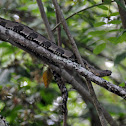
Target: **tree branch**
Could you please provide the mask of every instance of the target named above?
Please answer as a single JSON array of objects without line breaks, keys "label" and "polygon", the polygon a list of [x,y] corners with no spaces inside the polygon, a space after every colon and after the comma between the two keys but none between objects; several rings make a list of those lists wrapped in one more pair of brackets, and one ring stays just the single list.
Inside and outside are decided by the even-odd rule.
[{"label": "tree branch", "polygon": [[61,65],[68,69],[70,69],[72,71],[74,70],[79,74],[88,78],[92,81],[108,90],[117,95],[122,97],[122,98],[126,99],[126,90],[119,86],[113,84],[105,80],[104,79],[94,75],[94,74],[85,69],[86,68],[81,67],[81,65],[66,59],[56,55],[50,52],[44,48],[38,45],[32,41],[26,39],[22,36],[15,32],[10,30],[8,30],[5,28],[1,26],[0,27],[0,34],[1,32],[0,36],[3,41],[3,39],[13,44],[17,44],[20,45],[21,49],[23,47],[30,51],[30,49],[32,53],[36,53],[36,55],[40,55],[43,59],[47,65],[48,63],[49,65],[54,63],[55,65],[60,66],[58,65],[62,66]]},{"label": "tree branch", "polygon": [[89,91],[90,91],[90,94],[92,98],[92,100],[94,104],[100,119],[101,123],[102,126],[107,126],[107,123],[105,119],[104,114],[101,107],[100,103],[98,101],[95,93],[91,82],[90,80],[86,79]]},{"label": "tree branch", "polygon": [[50,27],[48,20],[45,13],[43,5],[41,1],[42,0],[36,0],[41,14],[41,16],[43,20],[46,27],[45,27],[48,34],[49,39],[53,41],[54,43],[55,41],[55,40]]},{"label": "tree branch", "polygon": [[[79,63],[84,67],[86,68],[83,62],[77,47],[75,42],[70,32],[65,19],[62,12],[61,11],[61,10],[57,2],[57,0],[52,0],[58,14],[62,23],[67,36],[68,36],[70,42],[73,48],[73,50]],[[104,116],[101,110],[99,109],[97,109],[101,107],[97,107],[100,105],[95,103],[99,103],[95,101],[97,101],[97,99],[93,99],[93,101],[95,105],[97,111],[100,118],[100,119],[102,126],[106,126],[107,124],[105,120]],[[89,84],[92,86],[89,86],[89,90],[91,94],[95,96],[95,93],[92,85],[90,81],[86,81],[88,82],[87,86]],[[85,78],[87,79],[86,75]]]},{"label": "tree branch", "polygon": [[[51,59],[50,54],[51,56],[50,52],[49,52],[45,49],[41,47],[32,41],[30,41],[21,36],[13,31],[9,30],[6,30],[4,27],[0,26],[0,37],[2,40],[10,42],[11,44],[16,46],[24,50],[32,55],[34,55],[43,61],[47,64],[57,72],[58,72],[59,69],[59,73],[63,73],[62,76],[63,78],[65,75],[66,79],[65,77],[66,81],[68,79],[69,81],[67,82],[70,82],[74,84],[73,86],[80,92],[83,97],[87,97],[90,101],[92,101],[90,96],[89,93],[85,93],[88,91],[84,89],[86,88],[82,88],[84,87],[82,86],[73,78],[70,76],[69,78],[68,74],[64,73],[66,71],[63,69],[64,72],[61,71],[58,66],[53,65],[53,64],[52,60],[51,63],[49,60]],[[113,122],[111,117],[110,119],[111,116],[105,111],[103,112],[108,116],[105,116],[107,119],[108,120],[113,124],[114,124],[114,120]],[[69,69],[68,67],[67,69]]]},{"label": "tree branch", "polygon": [[[119,11],[122,23],[124,29],[126,29],[126,11],[123,7],[118,4]],[[125,5],[126,0],[124,3],[124,0],[120,0],[120,3],[124,5]]]},{"label": "tree branch", "polygon": [[[103,3],[99,3],[101,4],[98,4],[85,8],[74,13],[66,18],[64,19],[67,20],[76,15],[82,12],[97,6],[102,5],[103,5]],[[59,25],[62,23],[60,22],[51,30],[54,31],[55,31],[56,28],[60,26]]]},{"label": "tree branch", "polygon": [[[93,5],[89,7],[82,9],[74,13],[66,18],[64,19],[67,20],[76,15],[87,10],[104,4],[106,3],[98,3],[100,4]],[[60,26],[59,25],[62,23],[60,22],[57,24],[56,25],[52,30],[53,31],[55,31],[56,28]],[[110,1],[113,2],[115,1]]]},{"label": "tree branch", "polygon": [[[67,83],[70,83],[80,94],[86,103],[90,105],[90,104],[94,104],[93,103],[91,96],[87,90],[87,89],[83,87],[85,86],[80,85],[80,81],[79,83],[78,80],[75,79],[76,74],[75,76],[71,76],[71,74],[70,74],[63,69],[59,69],[59,68],[53,65],[49,66],[52,68],[64,78],[69,82]],[[100,106],[102,109],[104,115],[108,123],[112,126],[118,126],[118,125],[114,119],[113,121],[113,119],[109,113],[105,110],[103,106]]]},{"label": "tree branch", "polygon": [[[58,74],[54,71],[53,70],[53,74],[55,78],[56,82],[57,83],[62,94],[63,101],[62,104],[62,109],[64,118],[63,121],[63,126],[66,126],[67,124],[67,102],[68,94],[67,90],[65,86],[65,84],[63,80],[59,74]],[[51,40],[54,42],[55,42],[55,40],[52,32],[47,18],[44,10],[43,4],[41,0],[37,0],[37,1],[40,11],[42,18],[46,27],[47,32],[50,39]]]},{"label": "tree branch", "polygon": [[57,2],[57,0],[52,0],[56,10],[57,10],[57,13],[63,25],[64,31],[65,29],[66,34],[68,37],[71,44],[73,48],[73,50],[79,63],[82,64],[83,67],[84,65],[79,52],[75,42],[70,32],[66,22],[63,15],[62,11],[61,11],[59,6]]}]

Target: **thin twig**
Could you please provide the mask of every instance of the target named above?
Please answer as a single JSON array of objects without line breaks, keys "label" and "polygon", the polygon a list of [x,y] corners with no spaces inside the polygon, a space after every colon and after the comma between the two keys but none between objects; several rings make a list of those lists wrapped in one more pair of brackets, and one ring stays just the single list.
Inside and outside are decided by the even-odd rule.
[{"label": "thin twig", "polygon": [[[58,42],[58,46],[61,46],[62,45],[61,34],[61,28],[60,25],[57,29],[57,36]],[[59,22],[59,18],[56,10],[56,24],[60,23]]]},{"label": "thin twig", "polygon": [[[62,23],[64,29],[66,33],[73,48],[73,50],[79,63],[84,67],[85,67],[79,52],[75,42],[70,32],[65,19],[62,12],[61,11],[61,10],[57,2],[57,0],[52,0],[56,10],[59,16]],[[106,126],[107,124],[104,117],[103,113],[101,109],[97,109],[100,108],[99,104],[95,104],[98,103],[97,99],[96,97],[95,101],[93,97],[93,101],[99,116],[102,126]],[[91,95],[94,95],[95,97],[95,93],[93,87],[91,83],[91,81],[90,81],[86,78],[88,83],[90,83],[90,87],[89,84],[87,84],[90,90],[89,90]]]},{"label": "thin twig", "polygon": [[[122,23],[124,29],[126,29],[126,11],[122,6],[117,3],[118,5],[120,15]],[[124,0],[120,0],[120,3],[124,5],[125,7],[125,4]]]},{"label": "thin twig", "polygon": [[59,17],[61,22],[62,22],[64,30],[65,30],[66,34],[68,37],[71,44],[73,48],[73,50],[79,63],[82,64],[83,67],[84,65],[79,52],[75,42],[69,30],[66,22],[64,18],[63,13],[62,13],[60,8],[57,2],[57,0],[52,0],[54,5]]},{"label": "thin twig", "polygon": [[55,41],[55,40],[50,27],[46,14],[44,10],[43,4],[41,0],[36,0],[41,14],[41,16],[45,25],[45,27],[47,31],[49,39],[53,41],[54,43]]},{"label": "thin twig", "polygon": [[[76,15],[87,10],[104,4],[106,3],[100,3],[95,5],[94,5],[80,10],[74,13],[66,18],[64,19],[67,20]],[[62,23],[60,22],[57,24],[56,25],[52,30],[52,31],[56,31],[54,30]],[[113,2],[115,1],[110,1]]]},{"label": "thin twig", "polygon": [[[58,85],[62,93],[63,101],[63,106],[62,104],[63,108],[62,108],[64,112],[63,113],[64,118],[63,121],[63,126],[66,126],[67,124],[67,99],[68,97],[67,90],[64,83],[61,78],[62,77],[58,77],[57,79],[57,83]],[[37,0],[37,1],[40,11],[42,18],[46,27],[47,33],[48,33],[48,37],[54,42],[55,42],[55,40],[52,32],[47,18],[44,10],[43,4],[41,0]],[[62,29],[58,28],[58,45],[61,45],[61,30]],[[59,23],[58,14],[57,16],[57,20]],[[64,89],[66,89],[66,92],[64,92]],[[60,88],[60,87],[64,87],[62,88]]]},{"label": "thin twig", "polygon": [[[71,75],[63,69],[61,70],[59,70],[59,68],[53,65],[51,65],[52,68],[64,78],[69,82],[67,83],[69,83],[79,92],[82,97],[87,99],[87,100],[93,104],[92,98],[87,89],[85,89],[81,84],[80,86],[80,82],[79,84],[77,79],[76,81],[76,77]],[[104,115],[108,123],[112,126],[118,126],[118,124],[116,122],[111,116],[104,108],[103,106],[100,106],[102,109]]]},{"label": "thin twig", "polygon": [[63,126],[67,126],[67,112],[63,114]]},{"label": "thin twig", "polygon": [[90,80],[88,79],[86,79],[89,91],[92,98],[92,100],[94,104],[100,119],[102,126],[107,126],[107,123],[104,117],[100,103],[98,101],[96,96],[92,85]]},{"label": "thin twig", "polygon": [[[64,19],[67,20],[76,15],[82,12],[97,6],[102,5],[103,5],[103,3],[99,3],[101,4],[98,4],[85,8],[74,13],[66,18]],[[62,23],[60,22],[57,24],[56,25],[52,30],[53,31],[55,31],[57,27]]]},{"label": "thin twig", "polygon": [[[65,93],[67,93],[67,95],[66,95],[62,94],[63,99],[63,107],[64,105],[63,110],[64,108],[63,117],[63,126],[67,126],[67,116],[68,112],[67,107],[67,102],[68,94],[67,89]],[[61,29],[60,25],[57,29],[57,36],[58,42],[58,46],[62,46],[61,35]],[[56,12],[56,24],[58,24],[60,20],[59,19],[57,11]],[[59,87],[61,87],[60,84],[61,86],[61,82],[58,84],[58,82],[56,83],[60,86]],[[62,81],[62,86],[63,84],[65,88],[65,86],[63,82]],[[61,92],[63,92],[62,88],[61,90],[60,88]],[[63,96],[64,95],[64,98]]]}]

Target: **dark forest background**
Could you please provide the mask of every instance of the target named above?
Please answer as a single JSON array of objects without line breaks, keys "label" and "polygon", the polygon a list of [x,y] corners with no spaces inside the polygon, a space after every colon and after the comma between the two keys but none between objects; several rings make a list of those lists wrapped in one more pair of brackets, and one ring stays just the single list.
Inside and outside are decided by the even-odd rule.
[{"label": "dark forest background", "polygon": [[[61,126],[63,121],[61,109],[61,94],[59,89],[57,85],[53,79],[51,83],[48,88],[45,88],[42,78],[43,72],[47,69],[47,65],[42,64],[42,62],[36,59],[36,58],[20,49],[11,45],[11,44],[0,41],[0,114],[5,117],[11,126]],[[103,1],[99,0],[58,0],[59,3],[65,17],[66,18],[76,12],[85,8],[96,5],[96,6],[88,9],[76,14],[68,19],[67,22],[70,30],[75,40],[81,55],[91,64],[97,68],[102,69],[107,69],[112,71],[112,75],[109,77],[104,77],[104,79],[122,87],[125,88],[126,84],[126,43],[125,30],[122,25],[118,8],[117,3],[115,2],[104,4],[98,5]],[[10,20],[17,21],[26,25],[32,28],[43,35],[48,37],[46,32],[45,27],[41,18],[39,9],[37,4],[35,0],[0,0],[0,17]],[[69,126],[88,126],[93,125],[92,115],[87,105],[83,100],[80,94],[70,85],[66,84],[68,91],[68,119],[67,121]],[[126,104],[125,100],[118,96],[93,83],[94,88],[99,101],[100,101],[105,108],[118,123],[121,126],[126,126]],[[56,24],[56,18],[53,3],[49,0],[43,0],[44,6],[50,25],[53,30]],[[62,28],[61,32],[63,47],[66,47],[68,43],[68,39],[63,29]],[[55,38],[57,39],[55,31]]]}]

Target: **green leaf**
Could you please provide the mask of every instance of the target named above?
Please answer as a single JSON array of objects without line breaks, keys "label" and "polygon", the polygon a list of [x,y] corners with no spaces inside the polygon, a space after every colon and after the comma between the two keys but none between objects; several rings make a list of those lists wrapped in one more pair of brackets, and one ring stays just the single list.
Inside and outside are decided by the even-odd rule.
[{"label": "green leaf", "polygon": [[89,35],[96,36],[101,35],[106,33],[106,31],[104,30],[100,30],[102,31],[92,31],[88,33]]},{"label": "green leaf", "polygon": [[124,52],[116,56],[116,59],[115,57],[114,63],[115,65],[120,63],[120,62],[126,58],[126,52]]},{"label": "green leaf", "polygon": [[117,44],[117,38],[115,37],[111,37],[107,39],[109,40],[109,41],[114,44]]},{"label": "green leaf", "polygon": [[125,41],[126,41],[126,32],[123,33],[123,34],[119,36],[117,40],[119,42],[117,43],[121,43]]},{"label": "green leaf", "polygon": [[110,16],[115,16],[119,15],[119,12],[113,12],[115,13],[111,13]]},{"label": "green leaf", "polygon": [[103,44],[100,44],[97,46],[96,47],[93,51],[93,53],[97,55],[98,54],[102,51],[103,51],[106,46],[106,43],[101,43]]},{"label": "green leaf", "polygon": [[22,6],[17,9],[24,11],[28,10],[27,6]]},{"label": "green leaf", "polygon": [[98,6],[98,7],[104,10],[108,10],[108,7],[104,6],[105,5],[102,5]]},{"label": "green leaf", "polygon": [[110,32],[123,32],[125,30],[123,29],[119,28],[121,29],[114,29],[108,30],[108,35],[109,33]]},{"label": "green leaf", "polygon": [[104,0],[105,5],[106,4],[110,4],[111,2],[111,0]]},{"label": "green leaf", "polygon": [[8,43],[4,42],[1,43],[0,44],[0,48],[3,47],[9,47],[9,48],[13,46]]},{"label": "green leaf", "polygon": [[126,41],[126,32],[123,33],[123,34],[118,37],[112,37],[108,38],[109,41],[115,44],[121,43],[125,41]]},{"label": "green leaf", "polygon": [[120,24],[122,22],[119,20],[113,20],[109,22],[107,23],[109,24]]},{"label": "green leaf", "polygon": [[125,83],[124,82],[120,84],[119,85],[119,86],[124,87],[125,87]]},{"label": "green leaf", "polygon": [[119,43],[117,41],[117,37],[111,37],[107,39],[112,43],[115,44]]},{"label": "green leaf", "polygon": [[108,15],[106,14],[99,14],[101,15],[97,15],[97,17],[108,17]]},{"label": "green leaf", "polygon": [[14,52],[18,49],[15,47],[13,48],[9,48],[4,50],[3,54],[4,56],[7,55],[14,54]]},{"label": "green leaf", "polygon": [[107,23],[104,22],[97,22],[99,23],[95,23],[94,26],[94,27],[98,27],[103,25]]}]

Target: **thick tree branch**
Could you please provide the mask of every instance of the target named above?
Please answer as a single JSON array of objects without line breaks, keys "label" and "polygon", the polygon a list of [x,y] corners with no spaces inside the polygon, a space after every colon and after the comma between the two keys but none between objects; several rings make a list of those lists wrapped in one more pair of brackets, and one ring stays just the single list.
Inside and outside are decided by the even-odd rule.
[{"label": "thick tree branch", "polygon": [[13,44],[15,44],[17,41],[19,46],[20,43],[20,46],[32,51],[34,53],[36,53],[36,55],[41,55],[41,56],[46,63],[47,64],[54,64],[58,66],[61,65],[59,66],[64,66],[66,68],[71,70],[72,71],[74,70],[81,75],[86,77],[90,79],[92,81],[101,86],[117,95],[122,97],[122,98],[126,99],[126,90],[119,86],[113,84],[97,76],[96,76],[92,73],[87,70],[80,65],[76,63],[61,57],[54,54],[50,52],[44,48],[38,45],[32,41],[26,39],[22,36],[17,33],[13,32],[15,31],[8,30],[5,28],[1,26],[0,27],[0,34],[1,32],[0,36],[2,40],[3,39]]},{"label": "thick tree branch", "polygon": [[[92,103],[93,104],[92,98],[90,94],[89,93],[86,88],[85,88],[81,85],[80,84],[78,81],[79,80],[75,80],[75,76],[71,76],[71,74],[70,74],[63,69],[59,69],[59,68],[53,65],[49,66],[52,68],[64,78],[69,82],[67,83],[69,83],[78,91],[86,103],[90,105]],[[118,125],[114,119],[113,121],[113,119],[109,113],[105,110],[103,106],[100,106],[100,108],[101,108],[106,119],[108,123],[112,126],[118,126]]]},{"label": "thick tree branch", "polygon": [[[91,102],[92,101],[90,96],[89,93],[85,93],[87,92],[83,86],[82,86],[76,81],[75,80],[73,77],[72,79],[70,75],[70,77],[65,73],[64,73],[66,71],[64,70],[63,70],[64,72],[61,71],[58,66],[56,66],[50,63],[49,60],[50,58],[51,60],[49,52],[41,47],[37,50],[41,50],[42,52],[37,51],[36,48],[39,47],[38,45],[33,42],[28,40],[16,33],[12,31],[10,31],[7,33],[5,28],[1,26],[0,29],[0,34],[1,32],[0,37],[1,39],[9,42],[13,45],[14,45],[26,51],[32,55],[34,55],[39,58],[47,64],[57,72],[58,72],[58,69],[60,74],[61,73],[63,73],[62,75],[63,77],[65,76],[66,78],[65,79],[70,81],[67,82],[70,82],[74,84],[73,86],[80,92],[83,97],[87,97],[87,100],[88,98]],[[105,116],[107,119],[108,120],[113,124],[114,124],[114,121],[111,120],[113,119],[109,117],[112,117],[108,114],[107,113],[105,110],[104,112],[106,116]],[[48,54],[46,56],[42,55],[44,54]]]}]

